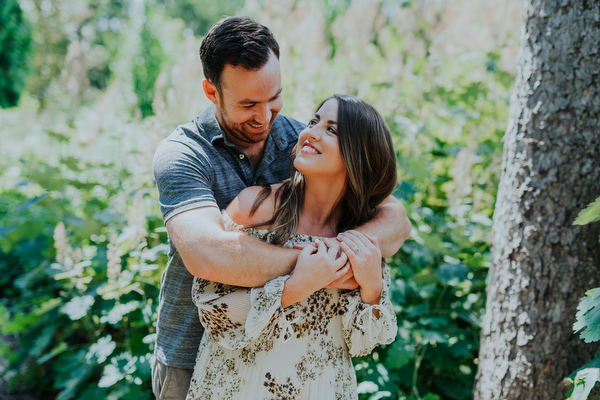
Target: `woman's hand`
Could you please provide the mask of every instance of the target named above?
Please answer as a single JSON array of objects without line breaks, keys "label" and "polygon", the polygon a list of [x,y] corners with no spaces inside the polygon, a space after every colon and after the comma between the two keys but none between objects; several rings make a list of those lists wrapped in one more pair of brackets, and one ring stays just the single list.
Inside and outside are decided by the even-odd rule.
[{"label": "woman's hand", "polygon": [[328,247],[323,241],[317,240],[316,242],[306,246],[300,253],[294,270],[291,277],[286,281],[282,298],[282,306],[286,307],[294,303],[302,300],[318,290],[327,286],[332,282],[341,278],[349,271],[350,267],[346,254],[343,252],[338,255],[338,248],[334,247]]},{"label": "woman's hand", "polygon": [[361,297],[364,302],[370,304],[378,304],[380,300],[382,288],[383,288],[381,263],[382,257],[376,238],[354,230],[350,230],[345,232],[340,233],[337,238],[341,243],[341,247],[343,251],[347,256],[356,280],[361,288]]}]

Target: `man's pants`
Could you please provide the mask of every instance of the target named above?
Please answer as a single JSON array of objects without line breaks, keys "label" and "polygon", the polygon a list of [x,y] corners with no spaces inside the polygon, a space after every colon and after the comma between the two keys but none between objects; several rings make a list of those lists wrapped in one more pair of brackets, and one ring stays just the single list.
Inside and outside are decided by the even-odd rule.
[{"label": "man's pants", "polygon": [[153,392],[157,400],[185,400],[193,373],[193,369],[184,369],[168,366],[156,360],[155,361],[152,370],[152,386]]}]

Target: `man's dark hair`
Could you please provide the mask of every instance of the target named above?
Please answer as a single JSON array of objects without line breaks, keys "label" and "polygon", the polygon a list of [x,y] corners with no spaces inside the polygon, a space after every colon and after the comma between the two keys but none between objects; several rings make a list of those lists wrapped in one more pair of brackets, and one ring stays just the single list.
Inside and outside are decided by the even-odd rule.
[{"label": "man's dark hair", "polygon": [[279,45],[270,30],[265,26],[245,17],[225,17],[212,26],[203,40],[199,52],[205,77],[209,80],[221,91],[221,76],[225,65],[240,66],[249,70],[259,70],[269,61],[271,50],[279,60]]}]

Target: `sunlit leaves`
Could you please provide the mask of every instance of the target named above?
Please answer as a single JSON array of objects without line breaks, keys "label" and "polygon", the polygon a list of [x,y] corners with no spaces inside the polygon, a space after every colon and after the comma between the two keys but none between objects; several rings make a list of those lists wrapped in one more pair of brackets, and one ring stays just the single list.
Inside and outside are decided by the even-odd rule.
[{"label": "sunlit leaves", "polygon": [[600,340],[600,287],[586,291],[586,296],[582,298],[577,308],[576,321],[573,326],[573,328],[576,333],[580,331],[580,337],[587,343],[588,343]]},{"label": "sunlit leaves", "polygon": [[600,220],[600,196],[595,201],[591,203],[588,207],[581,211],[576,219],[573,224],[576,225],[583,225],[591,223]]},{"label": "sunlit leaves", "polygon": [[567,400],[586,400],[597,382],[600,382],[600,368],[583,368],[578,371],[573,379],[566,379],[570,383],[574,385]]}]

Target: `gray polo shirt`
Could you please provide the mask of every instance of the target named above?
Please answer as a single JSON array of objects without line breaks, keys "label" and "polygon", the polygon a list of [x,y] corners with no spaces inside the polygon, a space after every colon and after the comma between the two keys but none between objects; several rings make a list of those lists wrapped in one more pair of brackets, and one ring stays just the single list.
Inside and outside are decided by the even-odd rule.
[{"label": "gray polo shirt", "polygon": [[[164,221],[182,212],[196,208],[210,206],[224,209],[245,187],[280,181],[289,178],[291,150],[297,141],[298,135],[305,125],[286,116],[278,115],[267,140],[263,158],[255,171],[250,159],[226,138],[215,117],[213,105],[190,123],[178,126],[173,133],[159,144],[153,160],[153,168],[159,194],[159,201]],[[158,360],[166,365],[182,368],[193,368],[203,330],[199,321],[198,312],[191,299],[192,276],[185,267],[175,247],[170,243],[169,261],[161,277],[161,288],[159,297],[157,335],[155,353]]]}]

